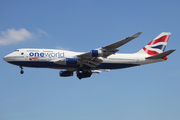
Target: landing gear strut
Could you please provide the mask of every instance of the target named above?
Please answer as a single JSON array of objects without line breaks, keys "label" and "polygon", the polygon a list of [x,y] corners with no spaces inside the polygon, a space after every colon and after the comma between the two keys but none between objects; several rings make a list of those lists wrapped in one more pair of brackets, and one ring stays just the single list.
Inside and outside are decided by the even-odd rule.
[{"label": "landing gear strut", "polygon": [[24,72],[22,66],[20,66],[21,70],[20,73],[23,74]]}]

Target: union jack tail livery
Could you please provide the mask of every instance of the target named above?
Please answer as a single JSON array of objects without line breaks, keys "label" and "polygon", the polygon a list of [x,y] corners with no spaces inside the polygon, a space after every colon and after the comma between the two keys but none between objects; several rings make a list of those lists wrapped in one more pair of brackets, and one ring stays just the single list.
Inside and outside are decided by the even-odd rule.
[{"label": "union jack tail livery", "polygon": [[167,32],[163,32],[159,35],[144,47],[143,46],[143,50],[142,48],[138,53],[143,54],[147,54],[152,56],[153,55],[159,54],[164,52],[166,46],[168,41],[171,34],[172,33]]}]

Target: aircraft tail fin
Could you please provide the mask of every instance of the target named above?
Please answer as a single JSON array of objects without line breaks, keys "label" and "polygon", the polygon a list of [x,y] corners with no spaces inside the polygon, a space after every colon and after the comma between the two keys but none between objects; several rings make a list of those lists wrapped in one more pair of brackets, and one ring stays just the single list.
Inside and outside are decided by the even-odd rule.
[{"label": "aircraft tail fin", "polygon": [[149,43],[138,52],[136,53],[139,54],[144,54],[151,55],[151,56],[159,54],[164,52],[166,46],[168,41],[171,34],[172,33],[167,32],[163,32],[160,34]]}]

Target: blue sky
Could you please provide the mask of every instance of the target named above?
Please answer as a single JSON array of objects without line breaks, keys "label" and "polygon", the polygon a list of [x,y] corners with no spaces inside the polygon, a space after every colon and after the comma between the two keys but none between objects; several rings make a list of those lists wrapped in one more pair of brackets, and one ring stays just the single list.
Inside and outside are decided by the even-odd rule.
[{"label": "blue sky", "polygon": [[[130,0],[113,0],[109,1],[105,0],[50,0],[33,0],[29,1],[17,0],[8,0],[10,1],[1,0],[0,3],[0,66],[1,73],[0,86],[0,119],[3,120],[64,120],[107,120],[112,119],[132,120],[136,119],[141,120],[179,120],[180,104],[180,86],[179,50],[180,14],[180,1],[176,0],[146,0],[148,1],[140,0],[136,1]],[[107,45],[116,41],[132,35],[140,31],[143,32],[140,37],[119,48],[120,53],[131,53],[136,52],[148,43],[159,34],[162,32],[172,32],[168,45],[165,50],[177,49],[174,53],[170,55],[168,61],[136,67],[118,70],[113,70],[109,72],[104,72],[99,75],[95,74],[90,78],[79,80],[75,76],[66,78],[59,77],[59,70],[34,68],[24,68],[25,73],[21,76],[19,67],[7,63],[1,58],[19,48],[50,48],[54,49],[58,48],[84,52]]]}]

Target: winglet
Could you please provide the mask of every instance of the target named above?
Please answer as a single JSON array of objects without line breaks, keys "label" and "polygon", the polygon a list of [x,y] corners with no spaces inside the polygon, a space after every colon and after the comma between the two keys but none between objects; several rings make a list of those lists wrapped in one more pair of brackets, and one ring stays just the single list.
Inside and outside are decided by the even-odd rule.
[{"label": "winglet", "polygon": [[142,32],[139,32],[137,33],[131,37],[136,38],[140,36]]},{"label": "winglet", "polygon": [[145,59],[162,59],[166,60],[168,58],[166,56],[170,54],[176,50],[177,49],[172,49],[174,50],[169,50],[165,52],[158,54],[157,54],[153,56],[148,57]]}]

